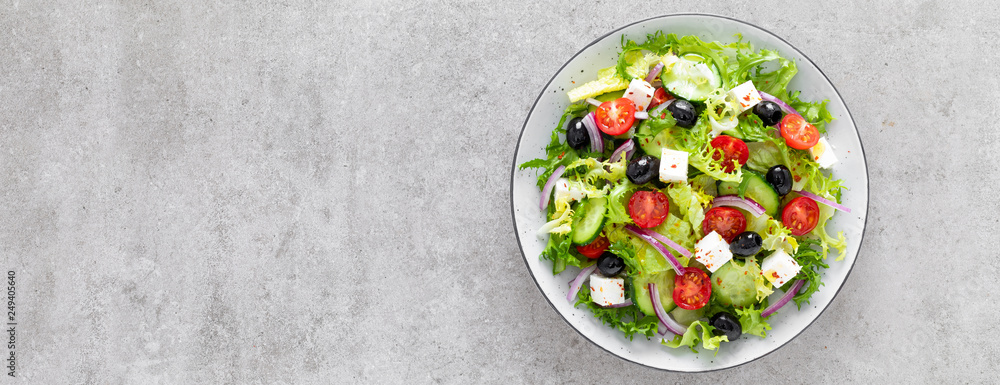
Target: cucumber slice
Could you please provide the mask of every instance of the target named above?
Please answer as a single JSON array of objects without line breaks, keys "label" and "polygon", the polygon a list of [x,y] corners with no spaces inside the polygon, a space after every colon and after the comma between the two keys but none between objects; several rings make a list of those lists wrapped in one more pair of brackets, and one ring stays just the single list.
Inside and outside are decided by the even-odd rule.
[{"label": "cucumber slice", "polygon": [[722,79],[717,67],[700,55],[690,53],[680,56],[667,72],[666,68],[660,75],[665,90],[675,96],[693,102],[704,102],[712,91],[722,86]]},{"label": "cucumber slice", "polygon": [[671,311],[676,305],[673,300],[672,295],[674,288],[674,279],[676,274],[673,269],[643,276],[638,276],[631,278],[632,298],[634,303],[645,315],[656,316],[652,303],[647,286],[651,282],[656,284],[659,293],[661,305],[666,313]]},{"label": "cucumber slice", "polygon": [[[624,96],[625,90],[621,90],[619,91],[615,91],[606,93],[593,98],[601,102],[606,102],[616,100]],[[590,104],[588,108],[590,112],[596,112],[597,106]]]},{"label": "cucumber slice", "polygon": [[766,180],[763,175],[751,170],[743,169],[743,183],[727,182],[719,182],[718,187],[718,191],[719,195],[738,195],[741,184],[745,183],[744,196],[754,200],[761,205],[769,216],[775,217],[781,205],[780,197],[774,189]]},{"label": "cucumber slice", "polygon": [[703,318],[708,307],[709,306],[704,306],[700,308],[693,310],[685,309],[678,307],[669,313],[678,323],[687,326],[696,321]]},{"label": "cucumber slice", "polygon": [[581,203],[576,214],[573,219],[572,226],[572,239],[573,243],[580,245],[588,244],[598,237],[602,230],[606,219],[607,202],[607,198],[590,198]]},{"label": "cucumber slice", "polygon": [[663,147],[673,149],[676,141],[671,134],[671,129],[664,129],[656,135],[652,137],[648,137],[652,132],[651,128],[645,123],[641,123],[636,131],[636,136],[647,136],[641,138],[637,137],[636,140],[644,153],[657,158],[661,157]]}]

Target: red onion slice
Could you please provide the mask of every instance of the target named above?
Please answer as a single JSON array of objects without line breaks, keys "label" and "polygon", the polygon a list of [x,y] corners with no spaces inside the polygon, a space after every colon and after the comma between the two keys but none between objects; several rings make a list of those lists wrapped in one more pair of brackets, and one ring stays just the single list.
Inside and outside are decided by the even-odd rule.
[{"label": "red onion slice", "polygon": [[799,115],[802,116],[796,110],[789,105],[783,101],[774,96],[758,90],[758,92],[763,100],[769,101],[773,102],[777,104],[784,110],[788,113]]},{"label": "red onion slice", "polygon": [[614,151],[609,159],[609,162],[613,163],[618,161],[618,155],[624,152],[627,160],[630,156],[628,155],[629,151],[634,151],[634,141],[628,140],[620,146]]},{"label": "red onion slice", "polygon": [[587,277],[596,270],[597,266],[598,265],[594,264],[589,267],[582,269],[575,279],[570,282],[570,288],[569,292],[567,296],[567,300],[572,304]]},{"label": "red onion slice", "polygon": [[599,130],[597,126],[594,113],[589,113],[583,120],[584,125],[587,129],[590,139],[591,147],[591,152],[602,152],[604,147],[603,139]]},{"label": "red onion slice", "polygon": [[654,231],[647,231],[647,234],[686,257],[690,258],[692,254],[691,252],[679,244],[671,240],[665,236],[661,234]]},{"label": "red onion slice", "polygon": [[608,306],[602,306],[605,308],[619,308],[631,306],[634,304],[631,299],[626,299],[625,302]]},{"label": "red onion slice", "polygon": [[767,317],[775,312],[789,302],[799,291],[804,284],[806,280],[799,280],[775,303],[771,305],[761,313],[761,317]]},{"label": "red onion slice", "polygon": [[684,266],[661,244],[657,240],[654,236],[650,235],[649,231],[635,227],[636,226],[628,225],[625,228],[627,231],[653,246],[670,264],[678,275],[684,275]]},{"label": "red onion slice", "polygon": [[659,62],[649,73],[645,79],[646,82],[651,83],[659,74],[664,66],[662,62]]},{"label": "red onion slice", "polygon": [[842,211],[846,213],[850,213],[851,209],[847,207],[812,193],[802,190],[797,191],[793,191],[801,195],[812,199],[818,202],[829,206],[835,209]]},{"label": "red onion slice", "polygon": [[565,170],[565,166],[560,166],[554,170],[552,174],[547,181],[543,188],[540,203],[540,209],[544,211],[547,208],[552,190],[557,180],[561,177]]},{"label": "red onion slice", "polygon": [[683,335],[687,328],[677,322],[666,313],[661,304],[658,289],[657,291],[655,283],[648,283],[648,289],[654,310],[661,323],[671,332],[678,335]]},{"label": "red onion slice", "polygon": [[638,111],[634,113],[634,118],[637,120],[645,120],[649,118],[649,114],[645,111]]},{"label": "red onion slice", "polygon": [[596,107],[600,107],[602,103],[602,102],[594,98],[588,98],[587,97],[586,102]]},{"label": "red onion slice", "polygon": [[741,198],[736,195],[725,195],[714,198],[712,208],[723,206],[727,206],[739,208],[748,211],[756,217],[763,215],[766,211],[760,204],[749,198]]}]

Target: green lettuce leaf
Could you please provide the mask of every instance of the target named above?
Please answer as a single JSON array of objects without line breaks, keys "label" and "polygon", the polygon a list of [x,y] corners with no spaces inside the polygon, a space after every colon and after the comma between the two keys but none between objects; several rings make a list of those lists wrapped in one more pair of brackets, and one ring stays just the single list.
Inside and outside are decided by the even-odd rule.
[{"label": "green lettuce leaf", "polygon": [[751,306],[740,308],[734,308],[739,318],[743,334],[755,335],[761,337],[766,337],[766,331],[771,330],[771,326],[767,322],[761,315],[766,306],[762,303],[759,307]]},{"label": "green lettuce leaf", "polygon": [[711,128],[705,119],[699,119],[697,124],[689,129],[670,129],[675,138],[674,145],[677,150],[687,151],[689,155],[688,164],[697,170],[718,180],[733,182],[740,182],[742,178],[741,168],[736,168],[733,173],[724,172],[722,163],[712,159],[714,154],[722,152],[710,145],[710,134]]},{"label": "green lettuce leaf", "polygon": [[[598,319],[605,325],[615,328],[623,332],[628,339],[632,340],[635,334],[643,335],[649,338],[656,332],[660,321],[654,316],[647,316],[640,311],[637,306],[630,306],[618,308],[604,308],[592,302],[589,290],[580,290],[575,306],[585,305],[594,315]],[[626,286],[627,293],[630,289]]]},{"label": "green lettuce leaf", "polygon": [[559,134],[565,132],[564,126],[567,120],[576,117],[584,115],[587,111],[587,104],[571,104],[565,110],[557,126],[552,132],[550,142],[546,149],[547,158],[541,158],[528,161],[520,165],[518,169],[533,168],[540,168],[544,171],[538,175],[537,186],[541,190],[555,169],[561,166],[567,166],[579,158],[577,151],[564,142],[561,142]]},{"label": "green lettuce leaf", "polygon": [[670,341],[662,340],[662,344],[671,348],[677,348],[681,346],[686,346],[691,349],[694,353],[699,353],[695,347],[700,341],[703,348],[709,350],[717,351],[721,342],[728,342],[728,337],[724,335],[716,336],[713,334],[714,328],[704,321],[694,321],[687,329],[683,335],[677,335]]},{"label": "green lettuce leaf", "polygon": [[571,253],[572,246],[571,237],[558,234],[550,234],[549,240],[546,247],[541,253],[540,258],[545,260],[549,260],[553,262],[553,275],[561,273],[567,265],[582,267],[588,262],[578,257]]},{"label": "green lettuce leaf", "polygon": [[818,238],[820,245],[822,258],[825,259],[828,255],[830,248],[837,249],[839,253],[835,260],[840,261],[844,259],[846,255],[846,240],[842,231],[837,233],[835,238],[827,233],[826,227],[835,212],[833,208],[823,204],[819,204],[820,211],[819,222],[809,235]]},{"label": "green lettuce leaf", "polygon": [[610,92],[626,89],[629,82],[617,74],[614,67],[609,67],[598,71],[598,77],[594,80],[583,84],[566,92],[571,103],[597,96]]},{"label": "green lettuce leaf", "polygon": [[628,202],[632,195],[640,186],[636,185],[625,179],[614,185],[610,190],[608,194],[608,211],[606,215],[607,219],[606,225],[621,224],[629,224],[634,222],[628,213],[627,206]]},{"label": "green lettuce leaf", "polygon": [[796,261],[801,267],[799,274],[794,278],[789,280],[789,284],[798,280],[806,280],[807,284],[793,299],[801,310],[802,303],[807,303],[811,297],[822,285],[820,273],[822,269],[828,268],[828,265],[824,263],[825,255],[813,247],[820,246],[820,242],[812,239],[804,239],[800,248],[793,256]]},{"label": "green lettuce leaf", "polygon": [[705,209],[711,202],[713,198],[702,191],[694,189],[690,184],[684,183],[671,183],[666,190],[672,206],[676,206],[683,218],[690,224],[695,236],[700,238],[703,234],[701,225],[705,215]]}]

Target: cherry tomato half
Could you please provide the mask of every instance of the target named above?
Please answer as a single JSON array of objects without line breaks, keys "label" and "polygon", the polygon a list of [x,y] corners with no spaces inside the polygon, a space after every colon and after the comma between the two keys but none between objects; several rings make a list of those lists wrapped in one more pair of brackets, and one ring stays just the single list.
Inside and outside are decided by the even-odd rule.
[{"label": "cherry tomato half", "polygon": [[787,114],[779,123],[780,133],[789,147],[796,149],[805,150],[811,148],[819,141],[820,135],[816,127],[804,120],[802,116],[795,114]]},{"label": "cherry tomato half", "polygon": [[599,257],[607,250],[610,245],[610,243],[608,239],[602,235],[598,237],[590,243],[586,245],[576,246],[577,251],[588,258],[595,259]]},{"label": "cherry tomato half", "polygon": [[684,269],[684,274],[675,276],[673,296],[674,302],[681,308],[689,310],[696,310],[706,305],[711,295],[711,282],[709,276],[703,270],[693,267],[688,267]]},{"label": "cherry tomato half", "polygon": [[721,150],[721,154],[717,152],[713,153],[713,160],[717,161],[722,160],[723,168],[726,172],[733,172],[736,168],[733,162],[736,161],[740,166],[745,165],[749,158],[749,150],[745,142],[739,139],[725,135],[720,135],[711,141],[711,146]]},{"label": "cherry tomato half", "polygon": [[597,109],[595,113],[596,122],[599,129],[606,134],[614,136],[626,133],[634,123],[635,119],[636,106],[630,99],[624,98],[620,98],[615,100],[602,103]]},{"label": "cherry tomato half", "polygon": [[673,99],[673,97],[669,94],[661,87],[656,89],[654,93],[651,101],[649,105],[646,110],[649,111],[655,107],[663,103]]},{"label": "cherry tomato half", "polygon": [[798,197],[791,200],[784,208],[782,212],[782,223],[791,230],[791,234],[795,236],[799,236],[807,234],[817,226],[819,217],[819,209],[818,205],[813,199],[806,197]]},{"label": "cherry tomato half", "polygon": [[703,232],[706,234],[716,231],[724,239],[728,242],[732,242],[735,237],[746,230],[747,222],[744,214],[735,208],[727,207],[716,207],[707,211],[703,220],[702,225]]},{"label": "cherry tomato half", "polygon": [[669,212],[669,202],[666,195],[661,192],[645,191],[637,191],[632,196],[629,201],[628,207],[629,215],[638,226],[642,228],[651,228],[660,225],[666,218]]}]

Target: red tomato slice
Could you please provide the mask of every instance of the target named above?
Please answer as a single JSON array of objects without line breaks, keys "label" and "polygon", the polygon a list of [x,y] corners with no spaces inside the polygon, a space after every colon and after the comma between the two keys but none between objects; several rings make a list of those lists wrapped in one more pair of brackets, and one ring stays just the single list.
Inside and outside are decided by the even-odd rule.
[{"label": "red tomato slice", "polygon": [[722,160],[723,168],[726,172],[733,172],[736,168],[733,162],[736,161],[740,166],[745,165],[749,158],[749,150],[745,142],[739,139],[725,135],[720,135],[711,141],[711,146],[721,150],[721,154],[717,152],[713,153],[713,160],[717,161]]},{"label": "red tomato slice", "polygon": [[595,240],[588,244],[580,246],[576,246],[577,251],[581,254],[591,259],[595,259],[599,257],[607,250],[610,245],[609,241],[606,237],[602,236],[598,236]]},{"label": "red tomato slice", "polygon": [[649,111],[655,107],[663,103],[673,99],[674,98],[661,87],[656,89],[654,93],[651,101],[646,110]]},{"label": "red tomato slice", "polygon": [[732,242],[735,237],[746,230],[747,222],[745,217],[742,212],[734,208],[728,207],[716,207],[707,211],[702,223],[703,233],[708,234],[715,230],[719,235],[728,242]]},{"label": "red tomato slice", "polygon": [[651,228],[660,225],[666,218],[669,212],[669,202],[666,195],[661,192],[645,191],[637,191],[632,196],[629,201],[628,207],[629,215],[638,226],[642,228]]},{"label": "red tomato slice", "polygon": [[792,114],[788,114],[783,117],[779,124],[780,134],[785,140],[787,145],[792,148],[802,150],[808,149],[816,145],[820,137],[819,131],[811,124],[805,121],[800,115]]},{"label": "red tomato slice", "polygon": [[782,212],[782,223],[791,230],[791,234],[795,236],[805,235],[814,229],[818,225],[819,211],[818,205],[813,199],[806,197],[797,197],[786,204]]},{"label": "red tomato slice", "polygon": [[696,310],[706,305],[711,295],[711,282],[709,276],[703,270],[693,267],[686,267],[683,275],[677,275],[675,278],[675,285],[673,293],[674,302],[681,308],[689,310]]},{"label": "red tomato slice", "polygon": [[631,128],[635,120],[634,115],[636,111],[636,106],[630,99],[624,98],[620,98],[615,100],[602,103],[597,109],[595,113],[596,122],[600,130],[605,133],[612,136],[624,134]]}]

